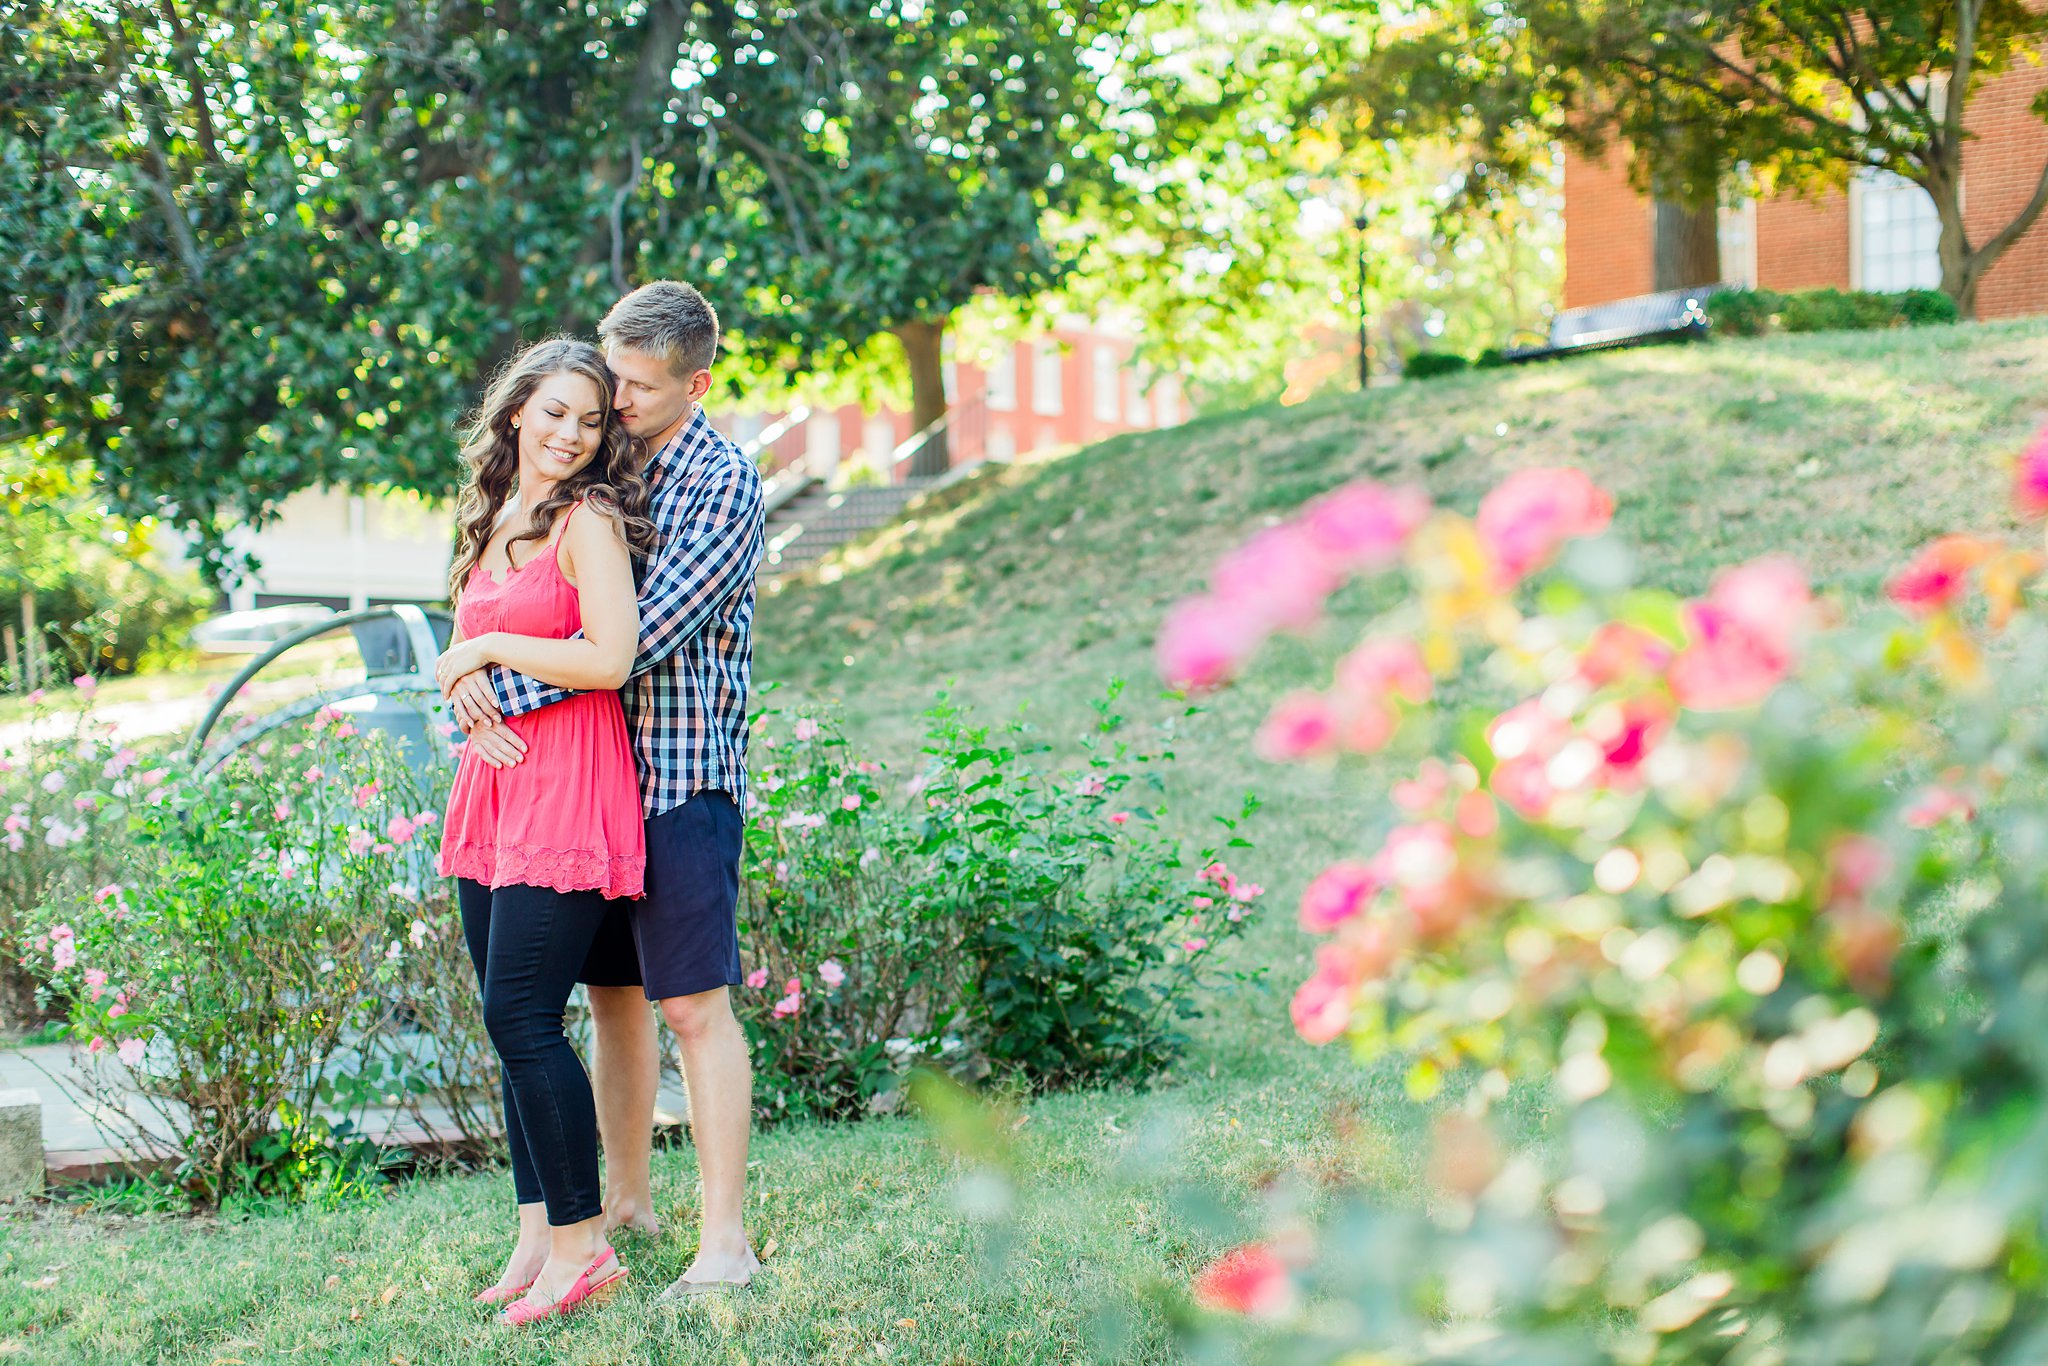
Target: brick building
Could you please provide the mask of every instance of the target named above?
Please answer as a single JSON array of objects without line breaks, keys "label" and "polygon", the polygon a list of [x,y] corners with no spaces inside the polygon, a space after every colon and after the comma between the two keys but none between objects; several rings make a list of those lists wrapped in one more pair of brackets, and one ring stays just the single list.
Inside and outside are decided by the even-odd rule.
[{"label": "brick building", "polygon": [[[1829,287],[1884,291],[1939,286],[1938,221],[1932,199],[1916,185],[1881,172],[1861,174],[1847,188],[1805,197],[1786,195],[1744,202],[1721,211],[1722,279],[1782,291]],[[1565,169],[1566,307],[1580,307],[1652,291],[1652,207],[1628,184],[1626,151],[1612,149],[1600,160],[1568,153]],[[1981,87],[1970,101],[1965,124],[1974,135],[1964,149],[1963,204],[1971,241],[1980,244],[2012,219],[2029,199],[2048,159],[2048,127],[2028,105],[2048,84],[2048,63],[2019,66]],[[2048,214],[2002,254],[1978,286],[1978,315],[1984,319],[2048,312]]]}]

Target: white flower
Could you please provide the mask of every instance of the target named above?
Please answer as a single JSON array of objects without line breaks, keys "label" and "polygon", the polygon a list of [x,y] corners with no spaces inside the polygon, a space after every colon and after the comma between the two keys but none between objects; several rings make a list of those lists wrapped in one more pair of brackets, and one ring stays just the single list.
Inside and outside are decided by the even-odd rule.
[{"label": "white flower", "polygon": [[403,954],[402,946],[399,941],[394,940],[388,945],[385,955],[386,961],[397,962],[402,958]]},{"label": "white flower", "polygon": [[431,933],[425,921],[421,919],[415,919],[411,923],[408,931],[408,935],[415,949],[421,948]]},{"label": "white flower", "polygon": [[43,778],[40,785],[46,793],[55,794],[64,788],[67,780],[64,774],[58,771],[52,771]]}]

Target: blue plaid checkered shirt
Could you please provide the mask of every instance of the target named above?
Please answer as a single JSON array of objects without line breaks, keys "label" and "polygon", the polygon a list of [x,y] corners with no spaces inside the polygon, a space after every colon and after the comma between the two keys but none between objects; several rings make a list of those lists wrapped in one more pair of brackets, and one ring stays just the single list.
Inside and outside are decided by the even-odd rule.
[{"label": "blue plaid checkered shirt", "polygon": [[[764,547],[762,487],[758,470],[734,443],[713,429],[701,409],[650,461],[651,507],[659,538],[639,577],[640,648],[620,697],[635,748],[645,814],[650,818],[681,805],[698,790],[725,790],[745,809],[745,759],[756,573]],[[572,692],[493,665],[491,680],[504,716],[523,714],[571,696]]]}]

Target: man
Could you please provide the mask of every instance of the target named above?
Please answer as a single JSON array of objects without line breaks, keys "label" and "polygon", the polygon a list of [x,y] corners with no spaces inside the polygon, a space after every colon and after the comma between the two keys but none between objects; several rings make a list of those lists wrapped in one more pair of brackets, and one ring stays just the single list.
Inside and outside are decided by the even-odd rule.
[{"label": "man", "polygon": [[[731,1007],[728,990],[742,982],[736,926],[755,574],[764,548],[760,474],[734,444],[711,428],[701,408],[719,338],[717,315],[697,289],[665,280],[637,288],[616,303],[598,329],[618,384],[616,409],[628,432],[648,443],[652,517],[660,535],[640,587],[641,640],[622,699],[638,758],[647,831],[646,897],[611,918],[585,966],[601,1064],[592,1069],[607,1169],[607,1223],[657,1231],[651,1206],[651,1128],[660,1063],[651,1000],[680,1042],[703,1189],[700,1244],[692,1265],[664,1293],[665,1299],[746,1284],[760,1266],[741,1226],[752,1101],[748,1045]],[[488,763],[518,764],[525,745],[499,720],[562,700],[566,692],[496,666],[467,675],[452,691],[457,719]]]}]

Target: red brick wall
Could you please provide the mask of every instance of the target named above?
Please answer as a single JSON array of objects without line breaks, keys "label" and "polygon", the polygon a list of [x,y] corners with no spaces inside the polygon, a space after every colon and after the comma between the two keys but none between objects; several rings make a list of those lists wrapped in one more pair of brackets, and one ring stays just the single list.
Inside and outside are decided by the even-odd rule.
[{"label": "red brick wall", "polygon": [[[1595,163],[1568,152],[1565,169],[1566,307],[1578,307],[1648,292],[1652,279],[1651,217],[1647,203],[1626,183],[1624,154],[1616,149]],[[1981,243],[2010,220],[2031,194],[2048,159],[2048,127],[2028,108],[2035,95],[2048,86],[2048,61],[2037,67],[2023,64],[1975,92],[1967,124],[1975,136],[1966,146],[1964,160],[1964,212],[1972,241]],[[1770,289],[1848,288],[1851,284],[1849,195],[1840,190],[1809,197],[1779,196],[1757,204],[1758,284]],[[2048,213],[2009,248],[1979,286],[1978,316],[1991,318],[2048,312]]]},{"label": "red brick wall", "polygon": [[1850,285],[1851,223],[1847,191],[1831,190],[1814,197],[1783,195],[1759,201],[1756,211],[1758,283],[1763,288],[1785,291],[1833,287],[1846,290]]},{"label": "red brick wall", "polygon": [[[2048,83],[2048,65],[2021,65],[1979,90],[1971,102],[1966,123],[1977,137],[1964,145],[1964,214],[1971,241],[1980,244],[2011,221],[2032,193],[2048,160],[2048,128],[2027,106]],[[2029,232],[2013,243],[1979,284],[1978,317],[1991,318],[2048,312],[2048,213]]]},{"label": "red brick wall", "polygon": [[1565,166],[1565,308],[1575,308],[1649,292],[1652,285],[1652,224],[1648,205],[1628,183],[1626,152],[1613,147],[1597,162],[1567,151]]}]

